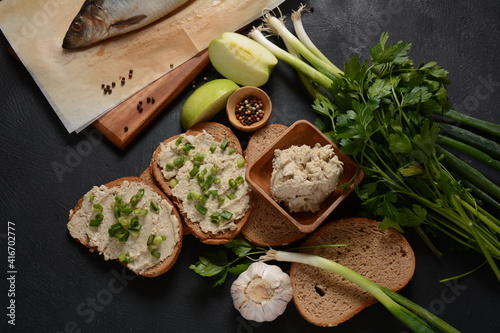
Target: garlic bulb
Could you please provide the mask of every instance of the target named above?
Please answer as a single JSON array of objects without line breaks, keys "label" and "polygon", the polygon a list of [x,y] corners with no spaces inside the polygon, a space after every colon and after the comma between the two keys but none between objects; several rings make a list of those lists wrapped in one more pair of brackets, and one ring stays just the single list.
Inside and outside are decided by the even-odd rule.
[{"label": "garlic bulb", "polygon": [[262,262],[255,262],[249,266],[245,272],[241,273],[231,286],[231,293],[234,305],[245,319],[258,322],[271,321],[275,319],[285,311],[287,305],[292,298],[292,291],[290,277],[282,271],[280,267],[273,265],[269,265]]}]

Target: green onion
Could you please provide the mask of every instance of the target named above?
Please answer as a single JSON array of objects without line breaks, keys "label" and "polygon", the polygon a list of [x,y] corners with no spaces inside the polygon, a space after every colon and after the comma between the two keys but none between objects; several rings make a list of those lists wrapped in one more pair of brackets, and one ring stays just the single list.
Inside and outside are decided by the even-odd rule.
[{"label": "green onion", "polygon": [[215,212],[210,215],[210,219],[211,223],[218,224],[220,223],[220,212]]},{"label": "green onion", "polygon": [[114,237],[117,231],[121,229],[122,229],[122,228],[121,224],[117,223],[113,225],[108,229],[108,233],[110,237]]},{"label": "green onion", "polygon": [[240,168],[244,167],[246,162],[245,158],[241,157],[237,159],[236,164],[237,162],[237,167]]},{"label": "green onion", "polygon": [[213,183],[216,184],[220,184],[221,182],[220,178],[215,178]]},{"label": "green onion", "polygon": [[103,206],[100,204],[94,204],[93,206],[93,210],[98,211],[103,211]]},{"label": "green onion", "polygon": [[175,188],[178,183],[177,179],[174,178],[169,181],[169,185],[171,188]]},{"label": "green onion", "polygon": [[304,264],[324,269],[339,275],[360,287],[372,295],[398,319],[415,332],[434,332],[431,325],[444,332],[458,332],[456,329],[433,314],[406,299],[402,296],[387,289],[377,284],[354,271],[331,260],[318,256],[301,253],[294,253],[285,251],[269,250],[260,259],[264,261],[274,260],[285,262],[292,262]]},{"label": "green onion", "polygon": [[175,145],[178,146],[182,143],[183,139],[183,138],[181,135],[180,138],[179,136],[175,142]]},{"label": "green onion", "polygon": [[234,154],[238,152],[239,151],[235,148],[230,148],[228,151],[229,154]]},{"label": "green onion", "polygon": [[227,198],[231,200],[234,200],[236,197],[236,195],[232,193],[230,193],[226,195]]},{"label": "green onion", "polygon": [[222,205],[225,201],[225,196],[221,195],[220,194],[217,198],[217,201],[219,205]]},{"label": "green onion", "polygon": [[156,235],[152,234],[148,237],[147,244],[147,246],[151,246],[153,243],[153,239],[154,241],[155,236]]},{"label": "green onion", "polygon": [[148,214],[148,209],[136,209],[133,211],[134,215],[139,216],[144,216]]},{"label": "green onion", "polygon": [[129,228],[128,231],[129,229],[130,235],[134,238],[138,238],[140,234],[140,231],[136,230],[133,230]]},{"label": "green onion", "polygon": [[89,226],[97,227],[98,226],[101,224],[101,221],[97,219],[93,219],[89,221]]},{"label": "green onion", "polygon": [[122,228],[122,229],[117,230],[114,236],[116,238],[120,241],[118,242],[126,242],[128,239],[130,235],[130,233],[129,231]]},{"label": "green onion", "polygon": [[95,197],[96,196],[92,194],[92,195],[89,196],[89,200],[90,202],[94,201]]},{"label": "green onion", "polygon": [[240,185],[244,183],[245,181],[245,180],[242,176],[238,176],[235,180],[236,184],[239,184]]},{"label": "green onion", "polygon": [[145,190],[141,188],[138,191],[135,195],[131,197],[130,201],[130,205],[133,207],[135,207],[142,198],[144,196]]},{"label": "green onion", "polygon": [[154,250],[151,250],[150,254],[151,252],[151,254],[154,258],[159,259],[161,256],[160,250],[159,252],[157,249],[152,249]]},{"label": "green onion", "polygon": [[204,215],[206,214],[208,210],[203,204],[199,203],[195,206],[195,207],[198,212]]},{"label": "green onion", "polygon": [[156,236],[153,238],[152,245],[155,245],[156,246],[161,244],[163,240],[164,240],[162,236]]},{"label": "green onion", "polygon": [[226,139],[224,139],[220,145],[220,147],[222,150],[226,150],[227,146],[228,148],[229,141]]},{"label": "green onion", "polygon": [[193,191],[195,190],[188,192],[187,199],[190,200],[199,200],[202,196],[203,194],[198,191]]},{"label": "green onion", "polygon": [[223,210],[221,213],[220,217],[226,220],[231,220],[233,216],[233,213],[230,212],[226,210]]},{"label": "green onion", "polygon": [[176,167],[171,163],[167,163],[166,166],[167,169],[172,170]]},{"label": "green onion", "polygon": [[187,154],[193,149],[194,149],[196,148],[192,145],[188,143],[189,144],[185,144],[182,149],[183,149],[184,153]]},{"label": "green onion", "polygon": [[121,253],[118,257],[119,261],[123,263],[128,263],[130,262],[130,258],[128,252],[125,252]]},{"label": "green onion", "polygon": [[175,158],[173,162],[174,166],[178,168],[182,166],[183,166],[186,161],[186,157],[184,156],[180,156],[176,158]]},{"label": "green onion", "polygon": [[228,184],[231,189],[237,189],[238,187],[238,185],[236,181],[234,180],[236,179],[231,179],[233,178],[229,179]]},{"label": "green onion", "polygon": [[203,162],[205,157],[204,154],[200,153],[196,153],[195,155],[194,153],[193,159],[198,162]]},{"label": "green onion", "polygon": [[129,226],[130,226],[130,222],[127,218],[123,217],[119,217],[118,220],[119,224],[123,227],[125,228]]},{"label": "green onion", "polygon": [[216,175],[218,171],[218,167],[216,166],[212,166],[210,170],[211,174]]},{"label": "green onion", "polygon": [[199,167],[197,167],[195,166],[189,173],[190,178],[194,178],[198,173],[199,171]]},{"label": "green onion", "polygon": [[211,143],[210,150],[213,154],[217,148],[217,146],[214,142],[212,145]]},{"label": "green onion", "polygon": [[150,205],[150,207],[153,211],[158,212],[160,208],[159,208],[158,204],[157,206],[154,202],[151,202]]}]

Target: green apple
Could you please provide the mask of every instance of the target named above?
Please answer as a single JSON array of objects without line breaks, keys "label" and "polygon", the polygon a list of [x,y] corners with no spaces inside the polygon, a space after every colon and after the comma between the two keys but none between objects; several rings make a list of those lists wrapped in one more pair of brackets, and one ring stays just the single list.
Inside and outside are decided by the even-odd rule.
[{"label": "green apple", "polygon": [[210,61],[214,68],[223,76],[243,86],[254,86],[258,87],[264,85],[268,80],[274,68],[278,62],[277,57],[259,43],[246,36],[232,32],[226,32],[211,41],[208,47],[208,52]]},{"label": "green apple", "polygon": [[204,84],[198,88],[188,97],[183,106],[181,112],[181,124],[184,130],[186,130],[195,125],[204,121],[208,121],[224,108],[230,95],[239,87],[234,81],[227,79],[215,79]]}]

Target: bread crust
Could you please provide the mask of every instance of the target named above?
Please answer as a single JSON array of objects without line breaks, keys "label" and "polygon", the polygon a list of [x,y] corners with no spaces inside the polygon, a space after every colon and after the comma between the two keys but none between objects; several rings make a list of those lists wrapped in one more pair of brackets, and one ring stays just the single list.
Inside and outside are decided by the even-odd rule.
[{"label": "bread crust", "polygon": [[175,140],[182,135],[196,135],[200,133],[204,130],[208,133],[213,136],[215,140],[220,142],[226,139],[229,141],[229,147],[236,148],[239,154],[243,155],[241,144],[235,134],[227,127],[219,123],[211,122],[205,122],[194,126],[184,133],[172,137],[166,140],[156,148],[153,154],[150,165],[151,173],[159,186],[171,200],[178,209],[189,232],[199,239],[203,243],[213,245],[223,244],[231,241],[239,234],[251,213],[252,207],[249,208],[244,216],[235,222],[236,226],[235,230],[227,230],[218,234],[206,233],[202,231],[198,223],[190,220],[185,212],[181,201],[176,198],[173,194],[169,184],[169,180],[164,178],[161,169],[158,164],[158,157],[161,149],[161,145]]},{"label": "bread crust", "polygon": [[[182,237],[183,233],[182,231],[181,216],[169,198],[156,186],[152,183],[141,178],[132,176],[130,177],[124,177],[110,182],[103,185],[109,188],[120,186],[125,181],[133,183],[140,182],[158,194],[169,203],[173,206],[172,212],[176,217],[179,223],[178,234],[178,240],[171,255],[166,258],[162,261],[146,270],[140,273],[133,273],[146,277],[156,277],[168,271],[175,263],[182,247]],[[77,211],[81,209],[84,198],[83,195],[78,201],[74,208],[69,211],[69,221]],[[96,252],[98,248],[90,246],[87,239],[81,239],[73,238],[86,247],[92,252]],[[127,264],[119,262],[125,267],[128,268]]]},{"label": "bread crust", "polygon": [[[373,281],[394,291],[400,291],[411,279],[415,270],[415,256],[411,247],[407,241],[400,233],[393,229],[389,229],[384,232],[379,229],[379,222],[363,218],[344,218],[327,224],[321,227],[307,239],[303,246],[323,244],[349,244],[345,247],[307,249],[300,252],[314,254],[331,259],[361,274]],[[334,326],[346,321],[376,301],[374,297],[352,283],[331,272],[308,265],[293,263],[290,270],[293,292],[293,301],[301,316],[311,323],[318,326]]]},{"label": "bread crust", "polygon": [[[258,246],[268,246],[275,247],[282,246],[297,242],[305,238],[307,234],[303,233],[294,225],[286,219],[263,199],[259,195],[254,195],[252,203],[253,208],[249,218],[242,230],[242,235],[249,241]],[[288,127],[281,124],[270,124],[255,132],[251,137],[247,145],[245,152],[245,157],[249,165],[257,160],[261,153],[275,141]]]}]

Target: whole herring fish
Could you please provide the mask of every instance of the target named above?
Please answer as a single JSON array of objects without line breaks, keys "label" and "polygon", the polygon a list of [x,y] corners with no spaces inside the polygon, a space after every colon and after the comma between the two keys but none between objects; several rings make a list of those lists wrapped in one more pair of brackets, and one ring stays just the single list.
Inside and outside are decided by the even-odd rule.
[{"label": "whole herring fish", "polygon": [[75,49],[91,45],[99,41],[127,33],[145,26],[165,16],[187,2],[189,0],[152,0],[148,1],[138,0],[96,0],[94,1],[86,0],[79,12],[73,20],[64,38],[62,46],[65,49]]}]

